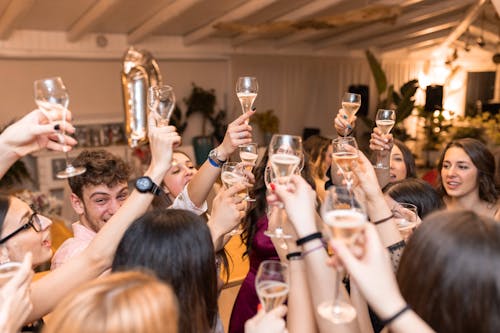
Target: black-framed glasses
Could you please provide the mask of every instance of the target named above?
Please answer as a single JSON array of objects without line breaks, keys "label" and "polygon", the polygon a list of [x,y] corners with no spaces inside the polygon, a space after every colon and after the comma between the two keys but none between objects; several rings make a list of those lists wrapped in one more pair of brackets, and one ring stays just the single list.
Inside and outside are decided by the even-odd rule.
[{"label": "black-framed glasses", "polygon": [[0,240],[0,244],[4,243],[17,234],[24,230],[26,230],[31,227],[38,233],[39,232],[43,230],[42,226],[39,216],[38,218],[38,214],[34,209],[33,212],[30,216],[27,223],[26,223],[5,237],[1,239]]}]

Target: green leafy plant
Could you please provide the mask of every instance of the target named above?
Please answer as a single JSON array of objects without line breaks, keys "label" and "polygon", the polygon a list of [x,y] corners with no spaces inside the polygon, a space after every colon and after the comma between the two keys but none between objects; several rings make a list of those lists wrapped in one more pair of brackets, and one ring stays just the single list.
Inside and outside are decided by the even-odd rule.
[{"label": "green leafy plant", "polygon": [[[415,93],[419,87],[418,80],[413,79],[405,83],[400,87],[399,92],[394,90],[394,85],[388,85],[386,75],[380,63],[370,50],[366,50],[366,55],[377,89],[378,96],[377,109],[394,109],[396,112],[396,123],[393,130],[394,136],[404,141],[409,137],[401,123],[410,115],[415,106]],[[375,121],[366,117],[362,117],[363,121],[371,128],[375,126]]]},{"label": "green leafy plant", "polygon": [[227,127],[226,122],[226,116],[227,114],[225,110],[220,110],[216,112],[215,108],[216,104],[216,97],[214,89],[207,90],[193,83],[191,93],[184,101],[187,107],[186,117],[188,118],[195,113],[199,113],[203,116],[202,129],[202,135],[207,136],[207,131],[206,126],[208,122],[213,126],[213,132],[208,135],[216,138],[220,142],[222,141]]}]

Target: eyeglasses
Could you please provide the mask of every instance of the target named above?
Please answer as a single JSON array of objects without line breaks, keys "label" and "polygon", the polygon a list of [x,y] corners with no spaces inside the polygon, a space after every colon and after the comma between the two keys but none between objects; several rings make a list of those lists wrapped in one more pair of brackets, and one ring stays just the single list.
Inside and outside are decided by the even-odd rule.
[{"label": "eyeglasses", "polygon": [[41,231],[42,231],[43,228],[40,220],[37,214],[38,214],[34,209],[33,212],[29,218],[28,222],[17,229],[5,237],[1,239],[0,240],[0,244],[2,244],[9,240],[9,239],[13,237],[20,232],[27,229],[31,226],[37,233]]}]

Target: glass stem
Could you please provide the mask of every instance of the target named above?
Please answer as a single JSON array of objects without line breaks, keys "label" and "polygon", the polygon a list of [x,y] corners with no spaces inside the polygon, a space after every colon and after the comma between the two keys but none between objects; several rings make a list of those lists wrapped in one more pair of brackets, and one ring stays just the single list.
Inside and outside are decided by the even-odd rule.
[{"label": "glass stem", "polygon": [[336,271],[336,280],[334,292],[334,300],[333,304],[335,305],[337,304],[339,300],[341,277],[342,277],[341,270],[337,268],[335,271]]}]

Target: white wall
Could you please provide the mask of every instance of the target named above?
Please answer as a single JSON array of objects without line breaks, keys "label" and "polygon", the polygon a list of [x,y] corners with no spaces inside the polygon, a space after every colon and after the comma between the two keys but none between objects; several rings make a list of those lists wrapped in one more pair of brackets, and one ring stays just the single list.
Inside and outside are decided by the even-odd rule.
[{"label": "white wall", "polygon": [[[33,98],[33,81],[40,78],[55,76],[62,77],[70,93],[70,108],[73,112],[75,123],[93,122],[97,119],[124,119],[120,74],[122,61],[116,60],[40,59],[0,59],[0,72],[2,76],[0,83],[0,92],[2,107],[0,115],[0,124],[4,124],[13,119],[22,115],[36,107]],[[161,73],[165,82],[170,84],[174,87],[179,104],[184,112],[186,108],[183,100],[190,92],[192,82],[207,89],[216,89],[218,103],[221,108],[225,106],[225,96],[228,84],[228,60],[165,60],[159,62]],[[201,123],[197,117],[193,117],[190,121],[186,133],[186,140],[200,131]]]}]

